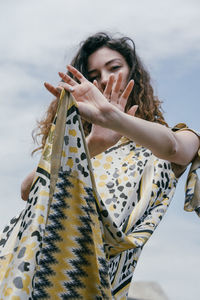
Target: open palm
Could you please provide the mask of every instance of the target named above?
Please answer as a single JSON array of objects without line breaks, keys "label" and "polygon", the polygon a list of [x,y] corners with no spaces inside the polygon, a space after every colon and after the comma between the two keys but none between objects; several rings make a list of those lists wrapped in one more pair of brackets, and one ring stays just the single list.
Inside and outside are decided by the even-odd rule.
[{"label": "open palm", "polygon": [[[121,89],[122,75],[120,72],[116,80],[113,74],[111,74],[106,85],[105,90],[101,92],[97,82],[95,81],[92,83],[87,80],[81,73],[72,66],[68,66],[68,69],[74,76],[79,82],[76,81],[68,75],[63,73],[59,72],[60,77],[62,78],[63,82],[59,83],[60,87],[65,89],[71,93],[77,102],[80,113],[82,118],[93,124],[91,131],[88,138],[94,144],[96,148],[102,151],[110,147],[116,143],[122,136],[117,132],[108,128],[105,117],[107,112],[117,109],[124,111],[128,98],[133,88],[134,83],[132,79],[125,88],[123,92]],[[49,84],[45,84],[46,88],[56,96],[58,96],[58,91]],[[134,116],[138,106],[134,105],[127,113]]]}]

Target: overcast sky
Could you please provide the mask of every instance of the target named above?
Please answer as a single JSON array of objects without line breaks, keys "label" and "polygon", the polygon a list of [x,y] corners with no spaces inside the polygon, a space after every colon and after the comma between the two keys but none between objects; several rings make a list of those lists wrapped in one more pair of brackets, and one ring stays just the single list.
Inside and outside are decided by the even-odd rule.
[{"label": "overcast sky", "polygon": [[[199,121],[200,103],[199,99],[200,67],[200,0],[170,0],[166,1],[154,0],[103,0],[99,1],[91,0],[78,0],[74,1],[60,0],[31,0],[0,0],[0,156],[0,194],[1,198],[0,225],[1,229],[9,219],[20,211],[25,205],[20,198],[20,184],[24,177],[36,166],[39,156],[31,158],[30,153],[33,148],[31,133],[36,124],[36,120],[41,118],[52,97],[46,92],[43,86],[44,80],[55,84],[59,81],[57,71],[65,71],[65,67],[70,61],[78,48],[78,44],[89,35],[99,31],[119,32],[134,39],[137,51],[151,74],[154,88],[156,93],[162,101],[166,119],[171,127],[179,122],[185,122],[192,128],[199,130]],[[180,181],[172,204],[161,224],[145,247],[134,276],[134,280],[151,281],[158,281],[171,300],[199,300],[200,259],[199,257],[200,247],[199,229],[200,221],[194,213],[188,213],[183,211],[184,195],[184,183],[186,179],[186,174]]]}]

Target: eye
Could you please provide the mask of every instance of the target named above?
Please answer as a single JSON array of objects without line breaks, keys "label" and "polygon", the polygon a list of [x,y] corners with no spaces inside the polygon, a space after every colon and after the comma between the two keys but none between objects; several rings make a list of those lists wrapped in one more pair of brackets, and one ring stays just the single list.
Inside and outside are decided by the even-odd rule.
[{"label": "eye", "polygon": [[111,67],[111,71],[116,71],[122,67],[118,65],[115,65]]},{"label": "eye", "polygon": [[98,80],[99,79],[99,75],[95,75],[97,76],[90,77],[89,80],[91,82],[95,81],[93,80]]}]

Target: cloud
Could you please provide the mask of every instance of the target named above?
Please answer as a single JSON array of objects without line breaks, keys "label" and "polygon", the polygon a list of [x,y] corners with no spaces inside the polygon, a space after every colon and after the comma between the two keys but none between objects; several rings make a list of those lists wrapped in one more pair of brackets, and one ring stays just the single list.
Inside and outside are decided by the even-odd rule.
[{"label": "cloud", "polygon": [[47,65],[52,60],[57,61],[57,55],[62,55],[63,49],[68,49],[72,48],[89,34],[99,30],[109,30],[118,31],[129,35],[135,38],[139,50],[144,57],[155,61],[171,56],[182,55],[192,50],[197,56],[200,49],[200,33],[198,29],[200,26],[200,20],[199,16],[200,4],[198,1],[177,0],[162,1],[156,0],[151,1],[145,0],[139,2],[128,0],[124,3],[120,1],[96,1],[82,0],[69,2],[64,0],[52,1],[45,0],[41,1],[37,0],[31,3],[23,0],[17,2],[11,1],[1,4],[1,27],[7,30],[1,30],[1,40],[3,43],[0,51],[1,57],[11,60],[16,60],[22,62]]}]

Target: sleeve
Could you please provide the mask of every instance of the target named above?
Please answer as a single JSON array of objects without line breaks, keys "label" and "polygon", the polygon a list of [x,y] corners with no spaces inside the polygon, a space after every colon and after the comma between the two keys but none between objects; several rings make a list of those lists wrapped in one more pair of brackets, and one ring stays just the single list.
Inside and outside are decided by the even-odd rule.
[{"label": "sleeve", "polygon": [[[197,154],[190,167],[186,182],[185,189],[185,197],[184,210],[190,212],[195,211],[200,218],[200,181],[198,177],[197,171],[200,167],[200,149],[199,149]],[[172,128],[173,131],[183,130],[187,130],[191,131],[195,134],[200,138],[200,133],[192,129],[188,128],[188,126],[184,123],[179,123]]]},{"label": "sleeve", "polygon": [[180,123],[176,124],[172,129],[171,127],[172,131],[176,132],[177,131],[185,131],[185,130],[193,132],[195,134],[200,138],[200,133],[195,130],[194,130],[190,128],[184,123]]},{"label": "sleeve", "polygon": [[197,172],[198,168],[200,168],[200,150],[199,148],[198,153],[194,161],[193,161],[188,174],[186,183],[185,188],[185,199],[184,210],[189,212],[194,211],[196,212],[199,217],[200,217],[200,180],[199,180]]}]

